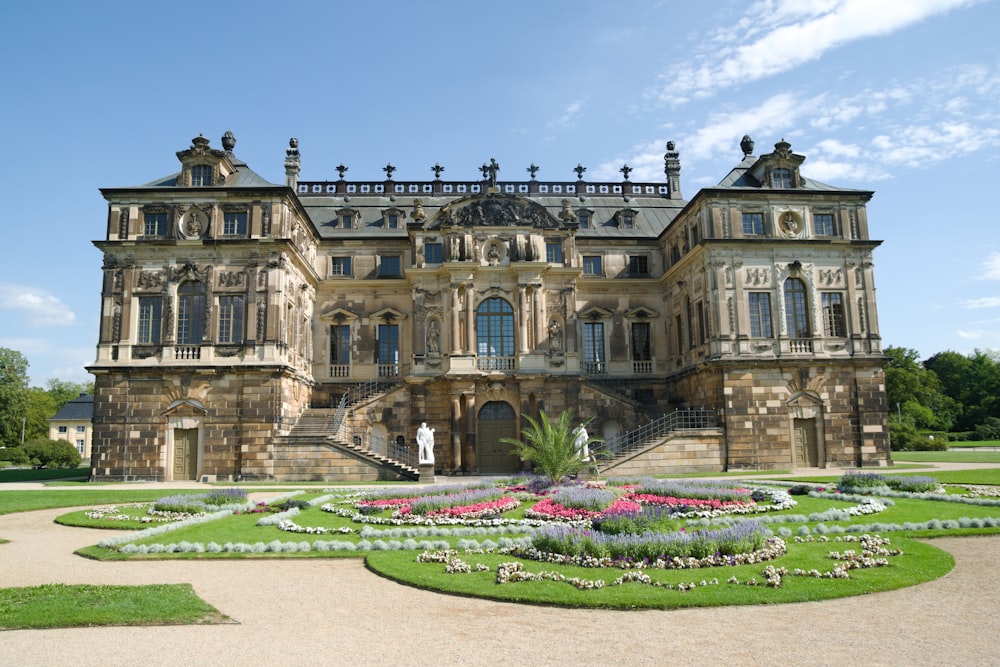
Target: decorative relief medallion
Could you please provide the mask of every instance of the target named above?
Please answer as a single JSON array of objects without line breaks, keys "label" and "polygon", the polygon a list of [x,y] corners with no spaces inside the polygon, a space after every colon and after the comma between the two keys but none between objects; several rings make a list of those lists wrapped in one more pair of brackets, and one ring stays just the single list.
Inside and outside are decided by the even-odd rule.
[{"label": "decorative relief medallion", "polygon": [[201,238],[207,229],[208,225],[208,215],[203,211],[197,208],[193,208],[184,214],[180,227],[181,235],[187,239],[196,239]]}]

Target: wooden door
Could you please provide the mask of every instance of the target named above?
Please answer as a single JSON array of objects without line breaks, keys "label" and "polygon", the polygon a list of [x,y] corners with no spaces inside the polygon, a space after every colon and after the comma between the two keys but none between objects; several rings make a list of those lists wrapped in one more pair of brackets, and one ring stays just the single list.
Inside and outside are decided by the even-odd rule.
[{"label": "wooden door", "polygon": [[512,407],[504,402],[492,402],[486,404],[480,412],[477,425],[478,467],[481,473],[514,473],[520,468],[520,459],[511,453],[513,448],[510,444],[500,442],[501,438],[517,438],[516,417]]},{"label": "wooden door", "polygon": [[193,480],[197,478],[198,440],[198,429],[174,429],[174,455],[173,480]]},{"label": "wooden door", "polygon": [[818,452],[818,445],[816,435],[815,419],[795,419],[794,422],[796,465],[800,467],[819,467]]}]

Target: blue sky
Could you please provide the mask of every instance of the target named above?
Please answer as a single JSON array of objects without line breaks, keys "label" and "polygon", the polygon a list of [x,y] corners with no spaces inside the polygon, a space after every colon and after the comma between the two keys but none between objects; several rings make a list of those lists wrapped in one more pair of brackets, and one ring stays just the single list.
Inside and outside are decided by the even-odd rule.
[{"label": "blue sky", "polygon": [[501,165],[500,180],[523,180],[532,161],[541,167],[538,179],[570,179],[578,162],[587,167],[588,180],[617,180],[622,163],[633,167],[632,181],[661,180],[665,142],[673,139],[681,155],[683,195],[718,182],[741,157],[739,139],[749,132],[760,155],[783,137],[804,156],[803,175],[836,185],[877,191],[869,207],[870,233],[885,242],[875,253],[880,326],[884,344],[918,349],[923,358],[944,350],[1000,349],[1000,226],[994,194],[1000,147],[1000,0],[777,0],[692,3],[629,0],[324,2],[35,2],[8,6],[0,30],[0,129],[6,154],[0,165],[7,242],[0,269],[0,344],[26,354],[33,385],[51,378],[86,382],[85,366],[95,359],[101,287],[101,255],[91,243],[105,234],[106,206],[97,188],[140,184],[177,170],[176,154],[202,133],[217,147],[226,129],[237,136],[236,154],[269,181],[282,182],[284,152],[289,136],[299,138],[304,180],[333,180],[342,161],[352,179],[380,179],[387,161],[396,166],[397,180],[429,179],[435,161],[446,167],[443,178],[472,179],[491,156]]}]

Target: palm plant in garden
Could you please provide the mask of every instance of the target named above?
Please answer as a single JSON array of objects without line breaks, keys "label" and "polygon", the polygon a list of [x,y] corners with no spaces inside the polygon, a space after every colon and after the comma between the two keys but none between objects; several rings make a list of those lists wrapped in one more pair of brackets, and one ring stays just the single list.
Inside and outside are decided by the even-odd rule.
[{"label": "palm plant in garden", "polygon": [[[572,426],[573,412],[570,408],[562,412],[555,421],[551,420],[545,412],[541,410],[538,421],[527,415],[522,415],[531,427],[522,429],[522,440],[503,438],[501,442],[512,445],[514,453],[523,461],[532,463],[537,474],[548,477],[555,484],[566,478],[574,476],[587,469],[593,463],[584,459],[580,449],[575,442],[576,432]],[[603,441],[599,438],[589,436],[587,445]],[[588,419],[580,425],[584,427],[592,421]]]}]

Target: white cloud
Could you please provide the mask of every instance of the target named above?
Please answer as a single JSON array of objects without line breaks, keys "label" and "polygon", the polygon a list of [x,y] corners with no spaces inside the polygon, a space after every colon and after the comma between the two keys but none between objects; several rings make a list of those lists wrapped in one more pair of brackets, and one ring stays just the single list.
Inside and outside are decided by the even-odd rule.
[{"label": "white cloud", "polygon": [[68,326],[74,324],[76,318],[71,309],[48,291],[38,288],[10,283],[0,283],[0,309],[8,309],[25,311],[28,323],[33,326]]},{"label": "white cloud", "polygon": [[703,51],[692,54],[690,60],[663,73],[661,88],[646,93],[662,103],[676,106],[691,99],[708,97],[723,89],[733,88],[794,69],[804,63],[820,58],[828,51],[860,39],[889,34],[925,19],[961,6],[972,4],[979,0],[909,0],[904,3],[882,3],[869,0],[762,0],[751,5],[736,25],[723,26],[709,38]]},{"label": "white cloud", "polygon": [[554,126],[563,127],[572,127],[584,106],[586,100],[577,100],[570,103],[559,118],[549,123],[550,127]]},{"label": "white cloud", "polygon": [[982,263],[984,271],[982,275],[979,276],[979,279],[988,280],[1000,280],[1000,252],[992,252]]},{"label": "white cloud", "polygon": [[974,309],[993,308],[1000,307],[1000,297],[980,297],[982,298],[970,299],[962,302],[962,307],[969,309]]},{"label": "white cloud", "polygon": [[981,330],[965,331],[967,330],[956,330],[956,334],[961,338],[965,340],[975,340],[983,338],[987,334]]}]

